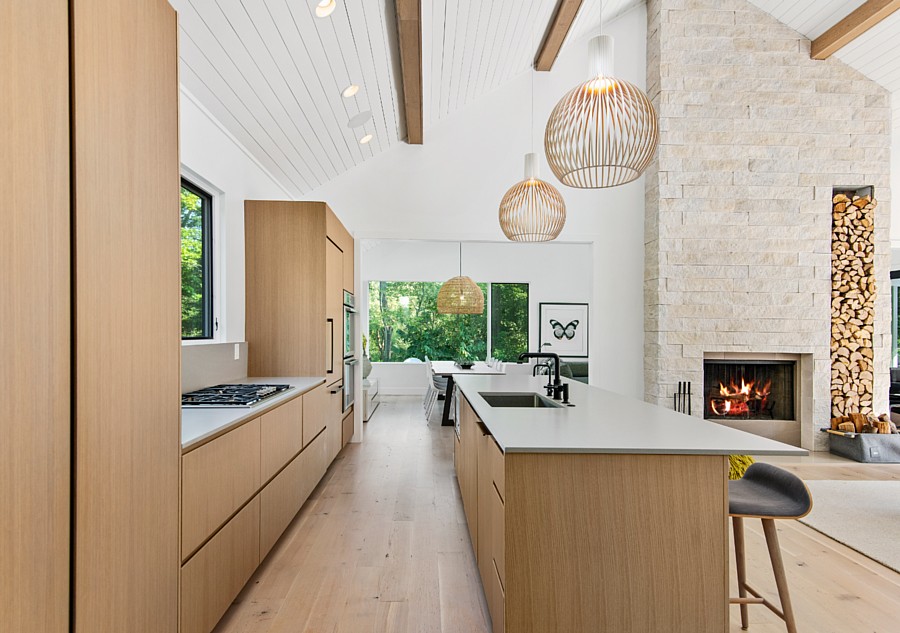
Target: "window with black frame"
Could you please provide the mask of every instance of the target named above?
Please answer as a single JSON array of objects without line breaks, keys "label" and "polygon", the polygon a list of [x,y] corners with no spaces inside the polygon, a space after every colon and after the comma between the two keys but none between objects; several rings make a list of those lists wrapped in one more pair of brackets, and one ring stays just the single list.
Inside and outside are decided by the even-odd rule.
[{"label": "window with black frame", "polygon": [[181,184],[181,271],[182,293],[182,338],[188,340],[213,338],[214,329],[212,293],[212,195],[183,178]]}]

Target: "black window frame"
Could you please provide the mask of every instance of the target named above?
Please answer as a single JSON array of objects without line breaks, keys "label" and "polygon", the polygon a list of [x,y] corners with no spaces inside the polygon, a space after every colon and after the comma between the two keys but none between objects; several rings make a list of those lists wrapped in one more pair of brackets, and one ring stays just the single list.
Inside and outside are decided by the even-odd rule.
[{"label": "black window frame", "polygon": [[213,312],[213,261],[212,257],[213,243],[213,196],[209,193],[186,178],[181,177],[181,187],[200,198],[201,202],[202,246],[202,258],[203,282],[201,316],[203,336],[185,337],[182,330],[182,341],[213,340],[217,324]]}]

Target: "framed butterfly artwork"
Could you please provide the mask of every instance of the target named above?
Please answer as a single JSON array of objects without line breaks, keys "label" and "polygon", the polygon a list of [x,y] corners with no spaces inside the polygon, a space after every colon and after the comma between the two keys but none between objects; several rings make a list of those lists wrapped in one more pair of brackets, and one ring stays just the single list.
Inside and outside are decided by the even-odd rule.
[{"label": "framed butterfly artwork", "polygon": [[542,351],[554,352],[562,357],[575,358],[588,358],[588,347],[589,305],[585,303],[539,303],[540,314],[539,323],[539,341]]}]

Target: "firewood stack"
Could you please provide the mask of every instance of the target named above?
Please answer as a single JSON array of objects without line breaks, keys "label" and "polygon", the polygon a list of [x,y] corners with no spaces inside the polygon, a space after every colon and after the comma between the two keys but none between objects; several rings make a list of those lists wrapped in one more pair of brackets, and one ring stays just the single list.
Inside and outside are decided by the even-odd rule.
[{"label": "firewood stack", "polygon": [[888,414],[882,414],[876,417],[874,414],[850,413],[849,415],[833,417],[831,421],[831,429],[848,433],[867,433],[890,434],[900,434],[897,427]]},{"label": "firewood stack", "polygon": [[833,198],[832,277],[832,380],[831,389],[833,418],[838,418],[855,414],[864,416],[873,412],[873,346],[876,287],[874,269],[874,210],[878,202],[868,196],[837,194]]}]

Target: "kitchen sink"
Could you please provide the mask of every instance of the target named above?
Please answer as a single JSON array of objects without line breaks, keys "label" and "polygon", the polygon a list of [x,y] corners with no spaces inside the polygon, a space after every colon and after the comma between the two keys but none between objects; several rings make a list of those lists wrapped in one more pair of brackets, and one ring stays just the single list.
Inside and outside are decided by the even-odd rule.
[{"label": "kitchen sink", "polygon": [[562,408],[563,405],[543,395],[532,392],[479,392],[479,394],[485,401],[489,405],[493,407],[514,408]]}]

